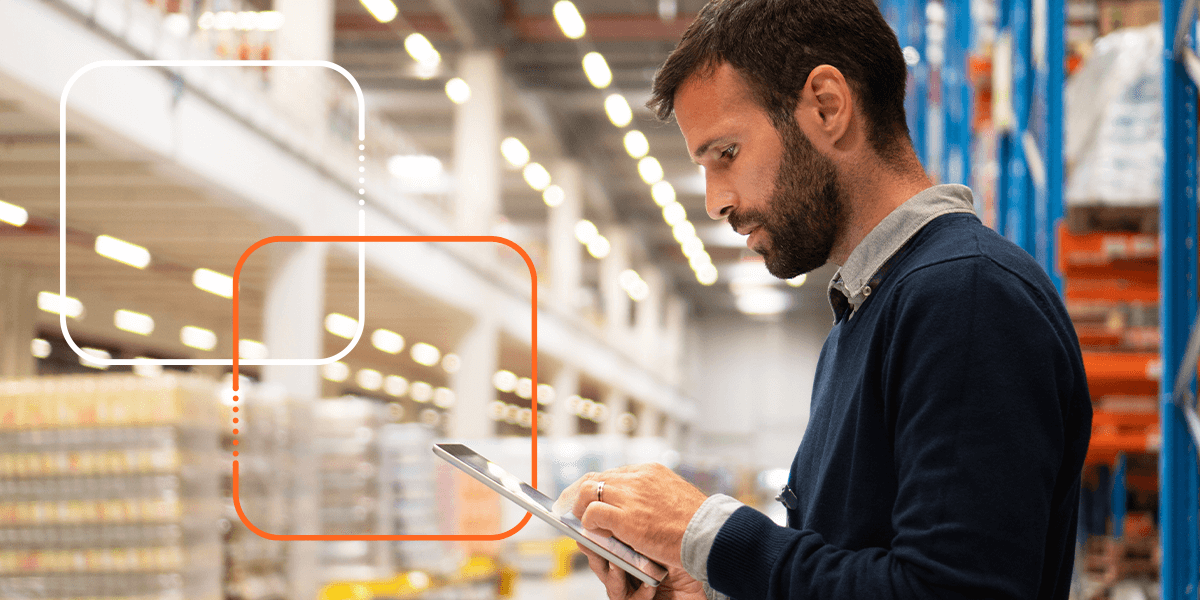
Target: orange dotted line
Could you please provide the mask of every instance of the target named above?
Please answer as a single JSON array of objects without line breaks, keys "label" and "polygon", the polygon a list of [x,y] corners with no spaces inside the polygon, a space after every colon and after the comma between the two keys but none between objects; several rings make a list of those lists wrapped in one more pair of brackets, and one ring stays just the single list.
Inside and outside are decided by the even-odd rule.
[{"label": "orange dotted line", "polygon": [[[239,428],[233,428],[232,432],[234,436],[239,434]],[[239,395],[235,395],[231,398],[236,403],[239,399]],[[235,439],[232,441],[232,445],[236,446],[239,444],[239,440]],[[231,409],[235,413],[239,412],[239,407],[235,406]],[[235,457],[239,456],[239,451],[235,450],[231,453]],[[233,423],[237,424],[240,420],[236,417],[233,418]]]}]

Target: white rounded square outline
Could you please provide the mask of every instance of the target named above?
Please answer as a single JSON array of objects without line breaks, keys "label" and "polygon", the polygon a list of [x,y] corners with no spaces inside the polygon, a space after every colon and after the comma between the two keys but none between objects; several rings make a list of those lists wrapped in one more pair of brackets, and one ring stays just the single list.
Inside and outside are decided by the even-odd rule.
[{"label": "white rounded square outline", "polygon": [[[70,89],[82,75],[94,69],[105,67],[219,67],[270,66],[325,67],[338,72],[349,81],[356,93],[358,106],[358,131],[360,143],[365,140],[365,99],[360,86],[352,74],[342,67],[329,61],[299,60],[105,60],[91,63],[82,67],[73,74],[66,84],[60,98],[60,162],[59,291],[60,297],[67,297],[66,284],[66,105]],[[358,310],[359,314],[357,331],[346,348],[333,356],[321,359],[276,359],[238,360],[239,365],[325,365],[338,361],[356,347],[363,333],[365,320],[365,242],[359,242],[359,295]],[[67,343],[78,356],[92,363],[103,365],[165,365],[184,366],[209,365],[232,366],[234,359],[104,359],[84,353],[69,333],[66,313],[59,311],[60,328]],[[365,235],[365,211],[359,208],[359,236]]]}]

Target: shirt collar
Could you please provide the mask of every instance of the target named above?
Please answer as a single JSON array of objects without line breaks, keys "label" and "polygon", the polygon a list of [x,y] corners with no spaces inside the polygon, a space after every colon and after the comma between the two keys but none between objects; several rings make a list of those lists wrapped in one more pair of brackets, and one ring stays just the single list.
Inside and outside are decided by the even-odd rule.
[{"label": "shirt collar", "polygon": [[830,282],[828,289],[831,305],[838,320],[844,315],[851,317],[873,292],[887,269],[888,261],[917,233],[934,218],[951,213],[974,213],[973,200],[970,189],[962,185],[949,184],[930,187],[909,199],[886,216],[855,248]]}]

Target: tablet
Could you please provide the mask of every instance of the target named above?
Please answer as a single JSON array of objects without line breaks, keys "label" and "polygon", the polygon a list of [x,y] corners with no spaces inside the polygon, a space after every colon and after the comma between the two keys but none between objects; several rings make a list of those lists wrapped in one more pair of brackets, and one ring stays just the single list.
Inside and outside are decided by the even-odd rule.
[{"label": "tablet", "polygon": [[433,448],[434,453],[546,522],[649,586],[657,586],[667,575],[666,569],[615,538],[602,536],[585,529],[579,519],[570,512],[559,518],[552,513],[553,500],[515,477],[463,444],[435,444]]}]

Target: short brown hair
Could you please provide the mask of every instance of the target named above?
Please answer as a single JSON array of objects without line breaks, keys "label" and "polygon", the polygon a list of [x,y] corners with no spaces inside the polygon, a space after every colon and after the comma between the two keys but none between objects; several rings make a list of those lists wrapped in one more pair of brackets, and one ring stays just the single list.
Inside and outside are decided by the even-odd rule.
[{"label": "short brown hair", "polygon": [[711,0],[701,11],[656,75],[648,107],[662,120],[668,120],[674,111],[674,98],[680,86],[694,74],[710,75],[722,63],[728,63],[745,79],[755,99],[779,129],[781,122],[791,122],[799,95],[813,68],[827,63],[842,72],[860,104],[868,122],[867,138],[876,152],[887,160],[899,158],[902,141],[911,143],[904,110],[907,69],[896,36],[872,0]]}]

